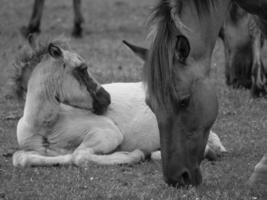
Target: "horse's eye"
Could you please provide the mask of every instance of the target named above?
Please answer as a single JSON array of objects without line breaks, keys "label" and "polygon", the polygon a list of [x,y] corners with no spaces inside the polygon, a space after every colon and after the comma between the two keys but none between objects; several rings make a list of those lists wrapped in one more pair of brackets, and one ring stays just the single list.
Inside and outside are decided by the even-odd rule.
[{"label": "horse's eye", "polygon": [[66,66],[65,63],[63,63],[63,67],[65,70]]},{"label": "horse's eye", "polygon": [[185,108],[189,105],[190,101],[190,96],[185,96],[187,97],[183,97],[179,102],[179,104],[181,108]]}]

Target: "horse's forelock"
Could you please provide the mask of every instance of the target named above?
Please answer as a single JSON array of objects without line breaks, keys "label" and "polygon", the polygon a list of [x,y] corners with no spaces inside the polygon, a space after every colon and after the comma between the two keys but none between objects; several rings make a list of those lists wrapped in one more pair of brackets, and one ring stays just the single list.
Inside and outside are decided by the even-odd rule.
[{"label": "horse's forelock", "polygon": [[173,77],[173,71],[172,64],[173,66],[174,45],[176,40],[176,36],[173,32],[175,27],[172,21],[165,23],[163,17],[157,27],[157,32],[152,45],[149,56],[144,68],[144,78],[147,90],[147,95],[151,97],[158,105],[165,105],[167,109],[173,100],[173,95],[175,92],[175,84],[172,83]]}]

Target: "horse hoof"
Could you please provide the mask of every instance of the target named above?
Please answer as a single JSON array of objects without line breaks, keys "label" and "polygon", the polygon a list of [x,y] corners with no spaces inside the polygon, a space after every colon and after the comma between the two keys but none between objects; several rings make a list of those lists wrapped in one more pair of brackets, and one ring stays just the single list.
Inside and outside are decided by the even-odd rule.
[{"label": "horse hoof", "polygon": [[82,29],[81,25],[75,25],[72,32],[72,36],[76,38],[81,38],[82,36],[83,29]]},{"label": "horse hoof", "polygon": [[16,167],[25,167],[27,163],[27,158],[24,153],[25,152],[19,151],[18,151],[14,153],[13,156],[12,160],[13,162],[13,166]]}]

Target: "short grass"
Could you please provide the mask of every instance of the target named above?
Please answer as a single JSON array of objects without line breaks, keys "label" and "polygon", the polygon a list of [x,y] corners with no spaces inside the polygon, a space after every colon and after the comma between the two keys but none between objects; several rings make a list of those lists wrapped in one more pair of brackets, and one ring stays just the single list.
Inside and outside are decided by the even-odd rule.
[{"label": "short grass", "polygon": [[[230,153],[216,162],[203,162],[202,166],[203,178],[203,183],[199,188],[175,189],[167,186],[163,181],[160,164],[148,161],[136,165],[106,166],[90,165],[85,168],[78,168],[73,166],[65,167],[14,169],[8,154],[17,148],[16,137],[16,131],[17,115],[21,115],[23,107],[21,103],[4,99],[1,92],[0,108],[0,199],[86,199],[150,199],[177,199],[212,200],[267,199],[267,192],[264,186],[248,190],[246,183],[255,165],[266,151],[267,137],[267,99],[252,99],[247,90],[234,90],[227,87],[224,82],[224,66],[223,47],[219,41],[214,51],[214,57],[212,65],[211,77],[216,85],[220,106],[219,114],[213,129],[218,134]],[[72,39],[71,45],[84,57],[88,60],[92,72],[101,82],[130,81],[137,81],[141,79],[142,63],[126,48],[122,45],[121,40],[125,39],[147,47],[150,41],[145,39],[148,32],[146,21],[149,12],[155,0],[89,0],[83,2],[83,12],[86,20],[84,37],[80,39]],[[31,12],[32,1],[24,0],[2,0],[0,10],[0,86],[4,85],[14,57],[25,43],[18,31],[19,26],[27,23]],[[73,19],[71,1],[55,1],[47,0],[42,23],[42,37],[55,37],[61,34],[70,35]]]}]

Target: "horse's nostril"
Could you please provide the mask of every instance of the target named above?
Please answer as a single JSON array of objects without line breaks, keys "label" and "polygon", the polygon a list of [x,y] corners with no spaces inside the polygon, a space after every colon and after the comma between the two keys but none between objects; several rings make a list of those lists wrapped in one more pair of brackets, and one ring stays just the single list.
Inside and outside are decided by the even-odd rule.
[{"label": "horse's nostril", "polygon": [[191,184],[191,176],[189,172],[190,171],[185,170],[181,175],[180,180],[181,180],[181,184],[183,185],[187,185]]},{"label": "horse's nostril", "polygon": [[182,187],[190,185],[192,180],[191,179],[191,175],[189,171],[187,170],[182,171],[179,176],[168,178],[165,179],[166,183],[171,186],[176,187]]}]

